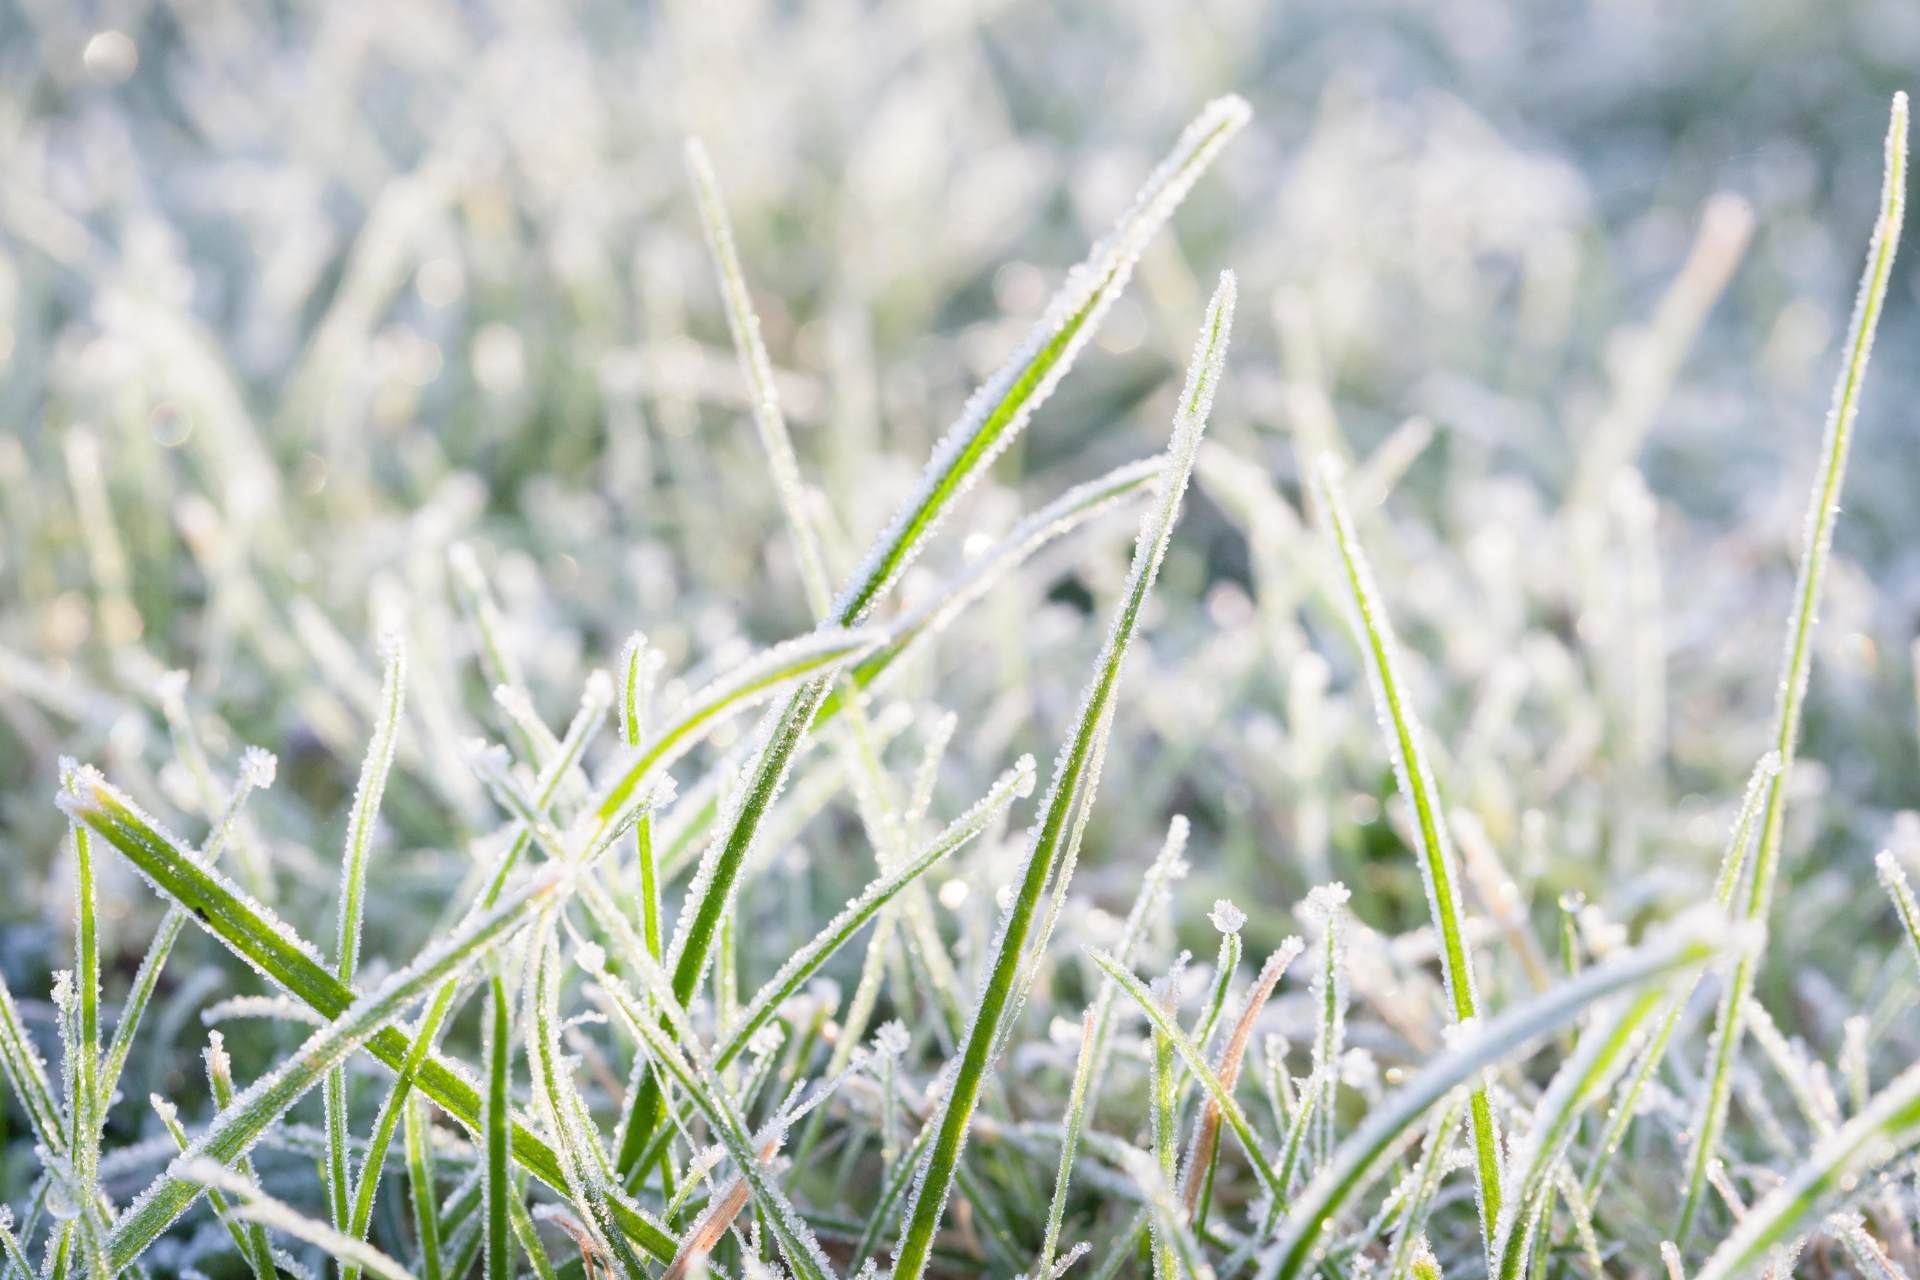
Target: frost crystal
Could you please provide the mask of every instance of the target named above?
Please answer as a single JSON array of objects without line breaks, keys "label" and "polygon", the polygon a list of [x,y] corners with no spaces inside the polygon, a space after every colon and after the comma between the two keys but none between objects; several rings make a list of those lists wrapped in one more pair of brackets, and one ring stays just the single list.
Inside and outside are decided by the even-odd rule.
[{"label": "frost crystal", "polygon": [[911,1036],[903,1022],[897,1019],[884,1023],[878,1030],[873,1040],[879,1052],[892,1057],[897,1057],[906,1052],[911,1042]]},{"label": "frost crystal", "polygon": [[1217,930],[1224,934],[1236,934],[1248,919],[1245,912],[1236,907],[1230,900],[1223,898],[1216,901],[1212,910],[1209,914],[1209,919]]}]

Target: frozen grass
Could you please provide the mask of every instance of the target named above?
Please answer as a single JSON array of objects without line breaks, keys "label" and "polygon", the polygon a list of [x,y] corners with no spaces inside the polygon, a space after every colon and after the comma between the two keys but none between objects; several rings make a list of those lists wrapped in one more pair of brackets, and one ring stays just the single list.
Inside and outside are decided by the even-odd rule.
[{"label": "frozen grass", "polygon": [[[1170,148],[1081,173],[1066,230],[1039,196],[1047,163],[1008,134],[982,167],[939,177],[965,199],[917,210],[911,159],[938,129],[853,154],[825,216],[764,140],[685,98],[700,135],[629,171],[601,161],[574,74],[596,51],[520,12],[475,77],[451,54],[464,20],[427,10],[370,24],[453,96],[414,108],[431,139],[398,177],[364,138],[289,141],[368,208],[352,245],[333,244],[295,182],[250,248],[264,263],[243,307],[196,298],[179,273],[218,249],[141,210],[104,250],[69,172],[11,136],[0,275],[11,396],[39,386],[46,426],[0,440],[0,710],[13,932],[36,911],[51,945],[0,951],[0,1064],[8,1083],[1,1280],[376,1276],[383,1280],[949,1277],[1242,1280],[1789,1274],[1915,1276],[1920,823],[1874,816],[1855,757],[1911,764],[1911,706],[1864,705],[1874,583],[1834,545],[1844,494],[1899,467],[1846,477],[1875,334],[1897,297],[1908,116],[1896,97],[1879,204],[1825,435],[1784,427],[1794,503],[1812,485],[1791,594],[1750,585],[1793,559],[1777,511],[1748,509],[1713,546],[1683,514],[1661,431],[1752,247],[1792,242],[1764,211],[1717,194],[1647,326],[1614,334],[1603,388],[1569,365],[1595,275],[1566,176],[1445,107],[1411,159],[1391,122],[1330,96],[1269,235],[1204,229],[1274,145],[1237,95],[1126,139]],[[137,49],[108,32],[69,51],[96,84],[148,76],[177,37],[181,107],[214,137],[207,66],[237,78],[232,29],[184,7]],[[1757,358],[1780,388],[1819,351],[1800,302],[1780,311]],[[672,43],[712,74],[739,34],[702,7]],[[1564,378],[1568,438],[1548,447],[1525,406]],[[222,192],[268,191],[241,169],[262,141],[223,134]],[[948,67],[962,16],[891,37]],[[1418,358],[1419,392],[1363,404],[1366,378]],[[1413,287],[1433,331],[1399,351],[1393,300]],[[875,125],[948,118],[932,88],[874,114]],[[628,282],[607,246],[631,234],[640,247]],[[1420,209],[1414,235],[1376,215],[1396,202]]]}]

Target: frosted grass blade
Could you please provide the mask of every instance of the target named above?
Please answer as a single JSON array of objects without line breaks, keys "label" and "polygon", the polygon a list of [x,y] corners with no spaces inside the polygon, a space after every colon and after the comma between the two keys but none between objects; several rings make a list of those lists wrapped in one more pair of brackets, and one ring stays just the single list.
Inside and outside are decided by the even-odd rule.
[{"label": "frosted grass blade", "polygon": [[1534,1111],[1531,1126],[1509,1166],[1512,1192],[1503,1210],[1492,1252],[1498,1264],[1497,1280],[1525,1280],[1536,1224],[1547,1215],[1546,1202],[1556,1191],[1556,1173],[1576,1135],[1583,1113],[1606,1094],[1616,1075],[1628,1065],[1647,1022],[1668,1001],[1662,986],[1650,986],[1609,1016],[1598,1017],[1583,1031],[1576,1052],[1557,1071]]},{"label": "frosted grass blade", "polygon": [[[509,1166],[509,1083],[511,1048],[507,996],[503,980],[496,974],[491,977],[484,1043],[488,1068],[483,1153],[485,1162],[486,1280],[509,1280],[512,1270],[508,1202],[518,1200],[511,1185]],[[544,1253],[535,1257],[536,1264],[544,1260]]]},{"label": "frosted grass blade", "polygon": [[[1038,1276],[1051,1272],[1064,1217],[1066,1199],[1082,1128],[1095,1111],[1112,1035],[1115,986],[1101,982],[1099,992],[1087,1012],[1083,1043],[1062,1127],[1061,1152],[1043,1245],[1032,1274]],[[1186,868],[1181,859],[1190,830],[1188,819],[1177,814],[1170,822],[1167,837],[1147,872],[1112,955],[1123,968],[1132,964],[1134,951],[1147,930],[1149,915],[1165,897],[1170,880]]]},{"label": "frosted grass blade", "polygon": [[[384,673],[379,716],[361,769],[349,817],[342,870],[336,941],[336,973],[342,983],[351,987],[356,969],[364,908],[364,893],[373,835],[398,740],[404,710],[407,658],[404,640],[397,634],[383,638]],[[348,1147],[348,1122],[344,1068],[336,1068],[327,1078],[324,1095],[328,1142],[327,1187],[335,1230],[348,1231],[352,1217]]]},{"label": "frosted grass blade", "polygon": [[774,381],[773,370],[738,257],[731,226],[707,149],[698,138],[687,140],[683,155],[698,198],[706,240],[712,257],[732,339],[749,391],[754,421],[794,543],[808,602],[816,620],[824,619],[832,608],[831,589],[817,535],[805,508],[806,493]]},{"label": "frosted grass blade", "polygon": [[309,1218],[284,1203],[266,1195],[245,1178],[238,1177],[210,1158],[193,1158],[182,1164],[182,1176],[209,1188],[218,1188],[241,1201],[233,1210],[237,1216],[278,1229],[317,1246],[329,1254],[354,1264],[383,1280],[416,1280],[408,1271],[379,1250]]},{"label": "frosted grass blade", "polygon": [[1365,1190],[1389,1153],[1404,1141],[1407,1131],[1457,1087],[1562,1026],[1597,1000],[1758,945],[1752,929],[1729,929],[1723,920],[1692,912],[1674,923],[1672,937],[1618,954],[1478,1025],[1454,1046],[1436,1056],[1410,1082],[1375,1106],[1359,1127],[1337,1148],[1332,1164],[1317,1175],[1289,1208],[1280,1250],[1269,1280],[1296,1280],[1308,1270],[1321,1235],[1345,1206]]},{"label": "frosted grass blade", "polygon": [[421,1280],[441,1280],[441,1233],[434,1166],[428,1133],[429,1121],[420,1094],[410,1093],[405,1104],[404,1130],[410,1202],[420,1254]]},{"label": "frosted grass blade", "polygon": [[[232,1105],[235,1095],[230,1056],[225,1052],[223,1036],[218,1032],[212,1032],[203,1057],[211,1093],[217,1111],[224,1111]],[[241,1253],[247,1257],[262,1280],[271,1280],[274,1275],[271,1247],[263,1227],[255,1224],[244,1229],[246,1244]],[[243,1154],[234,1162],[236,1175],[257,1187],[258,1179],[249,1156]],[[181,1143],[182,1155],[190,1153],[190,1144]]]},{"label": "frosted grass blade", "polygon": [[1175,1046],[1160,1024],[1175,1018],[1177,989],[1175,977],[1158,980],[1148,997],[1162,1010],[1163,1018],[1154,1022],[1151,1038],[1150,1106],[1153,1165],[1147,1187],[1156,1211],[1153,1221],[1152,1256],[1154,1280],[1178,1280],[1175,1236],[1183,1218],[1170,1190],[1176,1178],[1179,1140],[1176,1097],[1174,1083]]},{"label": "frosted grass blade", "polygon": [[[829,622],[842,627],[858,626],[872,613],[950,509],[1017,434],[1065,374],[1128,279],[1135,261],[1224,145],[1251,117],[1245,100],[1230,95],[1210,103],[1151,176],[1112,234],[1097,243],[1086,261],[1074,270],[1022,347],[969,399],[960,417],[936,447],[917,490],[904,503],[833,604]],[[785,782],[791,763],[832,685],[824,678],[811,681],[791,696],[765,735],[765,745],[742,789],[741,804],[691,922],[690,943],[675,967],[674,988],[685,1000],[703,971],[715,929],[762,818]],[[621,1174],[629,1177],[658,1120],[659,1087],[649,1078],[636,1093],[634,1116],[619,1158]],[[618,811],[649,765],[645,755],[603,801],[598,815],[603,823]],[[918,1280],[917,1266],[900,1280]]]},{"label": "frosted grass blade", "polygon": [[1417,1251],[1417,1243],[1425,1239],[1425,1227],[1446,1168],[1446,1159],[1464,1112],[1464,1100],[1455,1094],[1455,1100],[1443,1107],[1428,1133],[1421,1157],[1413,1172],[1413,1185],[1405,1204],[1389,1255],[1386,1280],[1409,1280]]},{"label": "frosted grass blade", "polygon": [[[1821,464],[1812,489],[1792,612],[1789,616],[1775,714],[1773,749],[1780,753],[1781,769],[1768,786],[1766,805],[1744,916],[1764,922],[1770,914],[1784,833],[1787,785],[1792,773],[1813,654],[1813,636],[1860,395],[1893,266],[1904,217],[1909,110],[1905,92],[1893,98],[1879,211],[1850,325],[1821,450]],[[1683,1246],[1702,1204],[1707,1164],[1716,1156],[1731,1095],[1733,1068],[1743,1034],[1741,1020],[1762,956],[1744,958],[1736,967],[1716,1025],[1713,1057],[1691,1152],[1687,1192],[1674,1237]]]},{"label": "frosted grass blade", "polygon": [[143,958],[122,1004],[120,1016],[100,1070],[100,1103],[103,1116],[110,1105],[132,1047],[132,1042],[158,983],[159,976],[186,919],[186,911],[176,904],[170,904]]},{"label": "frosted grass blade", "polygon": [[1204,1061],[1198,1048],[1180,1027],[1172,1015],[1138,978],[1104,953],[1090,950],[1093,960],[1139,1005],[1158,1035],[1165,1036],[1172,1050],[1179,1054],[1211,1103],[1215,1104],[1240,1143],[1256,1175],[1273,1198],[1276,1216],[1287,1200],[1285,1185],[1261,1149],[1259,1141],[1241,1108],[1221,1079]]},{"label": "frosted grass blade", "polygon": [[1920,965],[1920,909],[1906,876],[1892,852],[1884,849],[1876,857],[1877,875],[1893,904],[1903,927],[1903,934],[1911,957]]},{"label": "frosted grass blade", "polygon": [[[1435,777],[1424,750],[1424,731],[1411,703],[1400,666],[1398,644],[1340,489],[1337,460],[1328,455],[1317,465],[1316,494],[1338,551],[1347,592],[1349,622],[1364,659],[1379,719],[1387,738],[1398,787],[1412,812],[1417,855],[1436,932],[1441,939],[1442,971],[1455,1022],[1464,1025],[1480,1016],[1477,988],[1464,925],[1457,870]],[[1490,1249],[1502,1203],[1501,1142],[1485,1087],[1473,1091],[1470,1107],[1477,1156],[1475,1167],[1483,1238]]]},{"label": "frosted grass blade", "polygon": [[[1025,519],[953,579],[887,625],[885,642],[849,666],[846,679],[861,691],[871,687],[920,641],[939,632],[1037,551],[1085,523],[1149,491],[1162,470],[1164,458],[1152,457],[1121,465],[1102,476],[1072,488]],[[840,710],[848,694],[843,684],[828,695],[816,716],[815,727]]]},{"label": "frosted grass blade", "polygon": [[1065,893],[1074,851],[1068,831],[1070,820],[1091,806],[1117,684],[1146,599],[1168,545],[1198,445],[1225,362],[1236,288],[1233,274],[1225,271],[1207,312],[1179,404],[1158,500],[1143,521],[1127,586],[1082,704],[1074,733],[1063,746],[1043,813],[1032,829],[1016,891],[985,966],[983,988],[941,1105],[938,1136],[925,1158],[921,1180],[910,1203],[895,1266],[895,1280],[920,1280],[985,1076],[1004,1029],[1003,1018],[1012,1004],[1029,932],[1050,882],[1057,898]]},{"label": "frosted grass blade", "polygon": [[1850,1191],[1868,1171],[1882,1166],[1920,1141],[1920,1065],[1910,1066],[1876,1096],[1867,1108],[1818,1145],[1788,1177],[1754,1204],[1696,1275],[1695,1280],[1726,1280],[1745,1273],[1762,1259],[1771,1247],[1788,1239],[1792,1232],[1832,1194]]}]

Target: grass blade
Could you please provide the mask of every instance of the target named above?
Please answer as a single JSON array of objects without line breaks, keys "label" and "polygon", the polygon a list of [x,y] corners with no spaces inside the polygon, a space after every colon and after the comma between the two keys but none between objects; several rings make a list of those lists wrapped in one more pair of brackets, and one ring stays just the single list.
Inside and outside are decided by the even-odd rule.
[{"label": "grass blade", "polygon": [[[1465,933],[1457,870],[1435,777],[1423,747],[1424,731],[1405,688],[1396,639],[1339,486],[1337,461],[1328,455],[1318,464],[1316,493],[1339,553],[1347,592],[1349,622],[1364,659],[1379,718],[1385,730],[1399,790],[1410,806],[1421,872],[1435,929],[1441,940],[1442,970],[1455,1022],[1462,1025],[1480,1016],[1475,976]],[[1490,1250],[1502,1204],[1500,1138],[1485,1087],[1476,1089],[1469,1103],[1476,1149],[1475,1169],[1483,1238]]]},{"label": "grass blade", "polygon": [[1883,850],[1877,855],[1876,866],[1878,878],[1894,905],[1903,927],[1903,933],[1909,952],[1916,964],[1920,964],[1920,908],[1905,874],[1891,850]]},{"label": "grass blade", "polygon": [[[385,665],[379,715],[360,773],[348,821],[337,922],[336,973],[342,983],[351,986],[356,969],[364,909],[364,893],[373,834],[398,740],[404,708],[407,665],[405,641],[396,633],[381,641]],[[327,1186],[335,1230],[348,1231],[352,1216],[348,1146],[348,1118],[344,1068],[336,1068],[327,1078],[324,1095],[327,1136]]]},{"label": "grass blade", "polygon": [[1024,869],[987,965],[981,998],[969,1024],[949,1088],[942,1100],[938,1135],[924,1160],[922,1179],[908,1208],[895,1263],[895,1280],[920,1280],[993,1050],[997,1048],[1020,969],[1027,937],[1047,884],[1054,883],[1056,896],[1062,895],[1071,872],[1072,844],[1063,838],[1076,811],[1091,806],[1115,688],[1143,606],[1169,542],[1197,448],[1224,365],[1235,296],[1233,274],[1224,273],[1207,313],[1179,405],[1158,501],[1143,522],[1128,583],[1081,708],[1076,730],[1062,751],[1043,814],[1030,835]]},{"label": "grass blade", "polygon": [[[1781,769],[1768,786],[1766,806],[1744,916],[1761,922],[1769,918],[1784,835],[1785,808],[1813,655],[1813,635],[1860,395],[1900,236],[1905,204],[1908,114],[1906,94],[1894,96],[1885,148],[1885,169],[1878,216],[1850,326],[1821,449],[1821,465],[1812,490],[1776,705],[1773,748],[1780,754]],[[1713,1060],[1691,1151],[1687,1193],[1675,1234],[1676,1243],[1684,1244],[1702,1204],[1708,1165],[1715,1158],[1730,1102],[1733,1070],[1743,1033],[1741,1020],[1762,956],[1744,958],[1736,967],[1716,1025]]]},{"label": "grass blade", "polygon": [[498,974],[491,976],[484,1042],[488,1066],[488,1089],[486,1102],[483,1150],[485,1163],[486,1255],[486,1280],[509,1280],[513,1268],[509,1237],[508,1202],[518,1200],[510,1184],[509,1155],[509,1081],[511,1050],[508,1004],[504,983]]},{"label": "grass blade", "polygon": [[1726,1280],[1745,1272],[1785,1239],[1831,1194],[1851,1190],[1866,1171],[1883,1165],[1920,1141],[1920,1065],[1911,1066],[1877,1095],[1870,1106],[1816,1146],[1808,1158],[1782,1182],[1750,1208],[1745,1217],[1711,1255],[1694,1280]]},{"label": "grass blade", "polygon": [[[1061,1152],[1043,1245],[1032,1274],[1037,1277],[1051,1273],[1064,1217],[1067,1192],[1083,1126],[1094,1113],[1113,1033],[1115,988],[1109,983],[1100,983],[1099,992],[1086,1014],[1083,1042],[1062,1127]],[[1177,815],[1170,822],[1167,837],[1148,870],[1112,954],[1122,967],[1131,966],[1135,949],[1148,928],[1149,915],[1164,898],[1169,882],[1178,874],[1184,874],[1185,864],[1181,861],[1190,829],[1187,818]]]},{"label": "grass blade", "polygon": [[1164,1036],[1172,1050],[1178,1053],[1211,1102],[1219,1107],[1222,1116],[1241,1144],[1254,1171],[1273,1200],[1275,1218],[1287,1200],[1285,1184],[1265,1156],[1245,1114],[1218,1075],[1206,1065],[1198,1048],[1179,1026],[1173,1016],[1137,977],[1102,952],[1090,952],[1094,961],[1142,1008],[1157,1035]]},{"label": "grass blade", "polygon": [[817,534],[805,509],[806,495],[788,429],[779,402],[772,369],[739,260],[730,223],[707,150],[698,138],[687,140],[683,155],[699,201],[706,239],[712,255],[732,339],[749,390],[753,416],[794,543],[809,604],[816,621],[825,618],[831,609],[831,590]]},{"label": "grass blade", "polygon": [[216,1188],[237,1198],[241,1202],[231,1211],[238,1216],[279,1230],[315,1245],[327,1253],[386,1280],[415,1280],[411,1273],[383,1252],[310,1218],[259,1190],[252,1182],[229,1171],[212,1159],[194,1158],[182,1165],[183,1176],[209,1189]]},{"label": "grass blade", "polygon": [[420,1256],[421,1280],[441,1280],[441,1232],[437,1201],[436,1180],[429,1136],[430,1121],[420,1094],[410,1092],[405,1107],[405,1142],[410,1198]]},{"label": "grass blade", "polygon": [[1321,1171],[1289,1209],[1283,1239],[1270,1280],[1295,1280],[1307,1270],[1322,1233],[1345,1206],[1365,1189],[1389,1153],[1436,1103],[1492,1065],[1556,1030],[1599,999],[1687,969],[1697,969],[1728,953],[1751,948],[1758,940],[1750,928],[1729,929],[1724,920],[1694,913],[1675,922],[1674,935],[1665,941],[1620,953],[1482,1023],[1460,1043],[1431,1059],[1426,1067],[1399,1091],[1386,1097],[1336,1151],[1332,1165]]}]

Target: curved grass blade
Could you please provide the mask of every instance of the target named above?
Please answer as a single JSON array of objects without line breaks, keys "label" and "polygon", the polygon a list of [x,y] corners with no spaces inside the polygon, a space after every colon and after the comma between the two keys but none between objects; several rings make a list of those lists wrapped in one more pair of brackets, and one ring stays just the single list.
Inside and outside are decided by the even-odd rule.
[{"label": "curved grass blade", "polygon": [[[1316,493],[1339,553],[1347,592],[1349,622],[1362,653],[1379,718],[1386,734],[1398,786],[1411,811],[1420,867],[1436,932],[1441,940],[1442,971],[1455,1022],[1461,1025],[1479,1017],[1479,1004],[1470,950],[1467,943],[1455,860],[1434,775],[1424,749],[1424,731],[1405,688],[1396,639],[1339,486],[1338,461],[1330,455],[1319,461]],[[1476,1176],[1483,1238],[1490,1249],[1502,1204],[1500,1138],[1485,1087],[1475,1091],[1469,1103],[1476,1149]]]},{"label": "curved grass blade", "polygon": [[[1066,1198],[1082,1128],[1095,1111],[1112,1037],[1115,987],[1104,982],[1087,1013],[1082,1046],[1062,1128],[1061,1152],[1044,1241],[1032,1275],[1041,1276],[1051,1273],[1064,1218]],[[1148,927],[1150,913],[1164,897],[1170,880],[1185,867],[1181,860],[1191,828],[1185,816],[1175,815],[1169,824],[1167,837],[1147,872],[1112,954],[1122,966],[1131,966],[1134,952]]]},{"label": "curved grass blade", "polygon": [[[1800,565],[1787,630],[1775,718],[1773,747],[1781,757],[1781,770],[1769,785],[1765,812],[1744,916],[1764,922],[1770,913],[1784,832],[1785,808],[1813,655],[1813,636],[1859,398],[1891,274],[1904,216],[1909,112],[1905,93],[1895,94],[1885,146],[1885,169],[1877,219],[1826,426],[1821,465],[1811,493]],[[1686,1197],[1675,1233],[1676,1242],[1684,1245],[1703,1201],[1708,1164],[1716,1157],[1731,1096],[1733,1069],[1744,1031],[1741,1021],[1762,957],[1756,954],[1737,964],[1717,1019],[1713,1058],[1692,1145]]]},{"label": "curved grass blade", "polygon": [[1698,914],[1675,922],[1674,937],[1619,954],[1478,1025],[1461,1043],[1438,1055],[1402,1089],[1384,1099],[1335,1152],[1333,1163],[1315,1177],[1290,1209],[1271,1280],[1295,1280],[1307,1271],[1322,1233],[1337,1213],[1365,1189],[1388,1155],[1435,1104],[1492,1065],[1556,1030],[1599,999],[1675,973],[1703,966],[1728,953],[1751,949],[1759,939],[1749,928],[1729,929],[1724,920]]},{"label": "curved grass blade", "polygon": [[[1044,546],[1085,523],[1144,493],[1161,474],[1164,458],[1152,457],[1124,464],[1095,479],[1073,487],[1025,519],[951,581],[887,625],[885,642],[849,666],[845,677],[857,690],[866,691],[920,641],[943,630],[953,619]],[[844,683],[829,695],[816,715],[815,728],[841,710],[850,694]]]},{"label": "curved grass blade", "polygon": [[1865,1172],[1882,1165],[1920,1142],[1920,1063],[1908,1068],[1876,1096],[1867,1108],[1818,1145],[1800,1166],[1752,1207],[1696,1275],[1695,1280],[1727,1280],[1745,1272],[1785,1239],[1832,1194],[1852,1189]]},{"label": "curved grass blade", "polygon": [[[337,926],[336,973],[342,983],[351,986],[356,969],[364,909],[364,894],[373,834],[398,740],[404,707],[408,657],[403,639],[397,634],[382,639],[385,664],[379,716],[362,766],[350,812],[343,863]],[[352,1213],[349,1188],[348,1123],[344,1068],[336,1068],[327,1078],[324,1093],[328,1145],[327,1186],[335,1230],[348,1230]]]},{"label": "curved grass blade", "polygon": [[942,1100],[938,1136],[924,1159],[922,1179],[909,1206],[895,1265],[895,1280],[920,1280],[957,1166],[975,1104],[1003,1032],[1003,1016],[1011,1006],[1030,929],[1049,883],[1060,898],[1071,874],[1074,848],[1068,834],[1069,820],[1091,808],[1112,713],[1112,699],[1144,604],[1166,550],[1225,361],[1236,292],[1234,275],[1224,271],[1205,318],[1178,408],[1158,501],[1143,521],[1127,586],[1082,705],[1075,732],[1063,748],[1041,819],[1032,827],[1023,871],[986,966],[981,998],[966,1033],[951,1082]]},{"label": "curved grass blade", "polygon": [[[76,776],[76,788],[61,798],[62,807],[106,838],[162,893],[193,913],[205,928],[283,990],[329,1019],[339,1017],[354,1001],[353,993],[321,964],[315,951],[262,906],[251,901],[218,871],[205,865],[96,773],[83,769]],[[466,1129],[476,1134],[482,1131],[481,1099],[471,1083],[429,1055],[418,1066],[416,1086]],[[516,1123],[511,1131],[514,1159],[550,1186],[564,1186],[564,1176],[554,1152],[537,1137]],[[665,1261],[675,1255],[678,1243],[655,1223],[616,1200],[622,1227],[652,1255]],[[413,1042],[390,1024],[374,1032],[365,1049],[393,1070],[402,1069]]]}]

